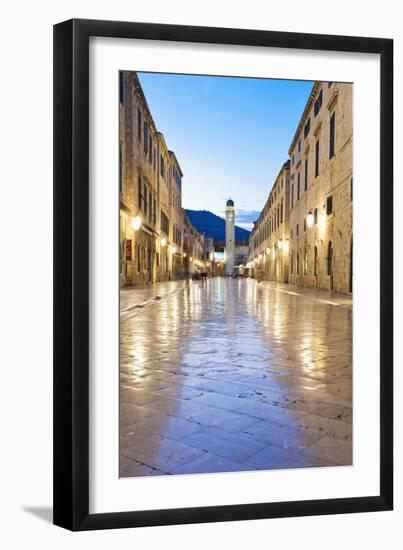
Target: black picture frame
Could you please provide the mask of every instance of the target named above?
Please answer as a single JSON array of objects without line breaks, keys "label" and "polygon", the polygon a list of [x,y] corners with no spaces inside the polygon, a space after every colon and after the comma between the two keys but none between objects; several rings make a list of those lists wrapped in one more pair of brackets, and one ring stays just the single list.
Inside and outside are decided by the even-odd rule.
[{"label": "black picture frame", "polygon": [[[54,26],[54,524],[72,530],[84,530],[239,520],[391,510],[393,506],[393,186],[393,39],[321,35],[236,29],[72,19]],[[380,139],[380,382],[380,494],[364,497],[217,506],[94,514],[89,513],[89,206],[89,38],[93,36],[301,49],[381,54],[380,85],[381,110]]]}]

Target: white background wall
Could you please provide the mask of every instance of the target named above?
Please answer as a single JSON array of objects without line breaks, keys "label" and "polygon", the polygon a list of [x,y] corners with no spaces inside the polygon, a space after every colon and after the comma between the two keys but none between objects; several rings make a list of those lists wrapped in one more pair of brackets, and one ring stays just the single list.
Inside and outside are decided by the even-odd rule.
[{"label": "white background wall", "polygon": [[[397,399],[395,434],[399,436],[396,446],[396,511],[389,513],[275,520],[73,534],[50,525],[51,488],[52,420],[51,400],[52,338],[51,330],[52,194],[52,24],[73,17],[138,21],[369,36],[391,37],[395,39],[395,98],[403,98],[403,34],[398,1],[385,0],[372,6],[364,1],[339,0],[335,2],[315,4],[293,0],[272,3],[253,0],[236,4],[234,0],[206,0],[202,2],[154,0],[150,2],[66,0],[55,2],[40,0],[33,2],[15,0],[4,4],[2,10],[0,112],[1,145],[0,208],[1,263],[0,304],[1,320],[0,369],[1,444],[0,459],[0,543],[6,549],[30,547],[55,548],[120,547],[134,544],[138,548],[234,548],[271,547],[309,549],[355,548],[401,547],[403,515],[402,506],[402,398]],[[403,348],[402,344],[396,343],[396,396],[402,392],[402,376],[399,370]],[[395,152],[403,150],[401,126],[397,125]],[[396,121],[402,123],[402,102],[396,100]],[[402,221],[396,223],[396,254],[402,230]],[[396,163],[395,182],[402,181],[401,163]],[[396,185],[395,204],[401,204],[402,190]],[[395,288],[396,306],[402,305],[402,292]],[[396,335],[401,331],[401,314],[396,317]],[[402,279],[401,265],[396,269],[395,280]]]}]

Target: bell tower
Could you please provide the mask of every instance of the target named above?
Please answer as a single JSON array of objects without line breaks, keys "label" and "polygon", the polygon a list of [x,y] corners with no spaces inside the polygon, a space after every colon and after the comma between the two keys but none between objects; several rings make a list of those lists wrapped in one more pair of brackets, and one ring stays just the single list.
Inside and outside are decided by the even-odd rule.
[{"label": "bell tower", "polygon": [[233,199],[229,199],[226,204],[226,215],[225,238],[225,255],[226,275],[228,276],[232,275],[235,263],[235,211]]}]

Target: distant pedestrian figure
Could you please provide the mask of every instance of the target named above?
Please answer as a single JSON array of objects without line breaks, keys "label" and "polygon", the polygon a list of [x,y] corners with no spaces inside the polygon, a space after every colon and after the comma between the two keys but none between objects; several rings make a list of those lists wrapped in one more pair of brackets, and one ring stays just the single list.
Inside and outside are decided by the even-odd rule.
[{"label": "distant pedestrian figure", "polygon": [[201,274],[202,280],[205,281],[207,280],[207,275],[208,277],[207,271],[203,271]]}]

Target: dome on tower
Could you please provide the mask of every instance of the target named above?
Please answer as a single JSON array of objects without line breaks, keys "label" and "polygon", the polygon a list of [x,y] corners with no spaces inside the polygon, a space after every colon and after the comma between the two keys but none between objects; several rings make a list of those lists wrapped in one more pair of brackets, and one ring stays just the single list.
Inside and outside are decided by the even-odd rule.
[{"label": "dome on tower", "polygon": [[234,201],[231,199],[229,199],[226,204],[226,206],[234,207]]}]

